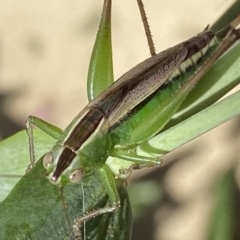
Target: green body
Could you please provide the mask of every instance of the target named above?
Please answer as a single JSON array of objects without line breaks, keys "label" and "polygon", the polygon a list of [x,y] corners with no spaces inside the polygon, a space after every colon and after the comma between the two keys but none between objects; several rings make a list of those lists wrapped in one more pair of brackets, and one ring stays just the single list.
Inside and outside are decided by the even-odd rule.
[{"label": "green body", "polygon": [[[64,166],[61,171],[66,173],[66,175],[78,168],[83,169],[85,176],[96,167],[101,168],[109,156],[114,156],[113,150],[117,148],[128,150],[133,146],[146,140],[158,133],[166,124],[179,107],[189,92],[184,92],[174,99],[171,99],[177,91],[181,91],[183,85],[191,80],[195,72],[199,71],[203,65],[215,51],[222,37],[217,38],[214,33],[207,31],[195,37],[142,62],[123,76],[94,100],[87,105],[74,119],[61,135],[52,151],[53,159],[54,164],[48,169],[48,173],[57,171],[58,161],[67,162]],[[140,157],[139,162],[136,162],[133,155],[132,161],[139,166],[146,161]],[[62,173],[56,173],[57,179]],[[69,156],[72,152],[76,153],[72,156]],[[159,162],[156,158],[153,162]],[[126,160],[132,160],[122,157]],[[167,103],[171,100],[170,104]]]}]

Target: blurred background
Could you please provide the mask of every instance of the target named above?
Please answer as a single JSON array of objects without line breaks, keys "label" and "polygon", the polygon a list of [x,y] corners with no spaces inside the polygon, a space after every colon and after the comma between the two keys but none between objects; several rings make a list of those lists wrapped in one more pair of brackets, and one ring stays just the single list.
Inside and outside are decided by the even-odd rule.
[{"label": "blurred background", "polygon": [[[12,0],[10,1],[0,1],[0,138],[3,139],[24,128],[24,122],[29,115],[35,115],[61,128],[65,128],[72,119],[87,104],[86,89],[87,70],[91,53],[98,27],[103,1],[82,1],[44,0],[40,1],[32,0]],[[166,156],[164,159],[165,167],[157,170],[143,170],[132,174],[129,182],[130,194],[133,204],[134,218],[133,239],[160,239],[165,240],[210,239],[207,232],[211,226],[212,214],[216,201],[216,197],[222,189],[229,190],[228,185],[221,184],[233,181],[239,176],[240,117],[226,123]],[[155,43],[157,52],[161,51],[193,36],[200,32],[209,24],[213,23],[229,8],[240,12],[240,7],[236,1],[230,0],[195,1],[187,0],[170,0],[166,2],[158,0],[146,0],[145,6]],[[149,51],[136,1],[113,0],[112,23],[114,74],[115,80],[132,67],[150,56]]]}]

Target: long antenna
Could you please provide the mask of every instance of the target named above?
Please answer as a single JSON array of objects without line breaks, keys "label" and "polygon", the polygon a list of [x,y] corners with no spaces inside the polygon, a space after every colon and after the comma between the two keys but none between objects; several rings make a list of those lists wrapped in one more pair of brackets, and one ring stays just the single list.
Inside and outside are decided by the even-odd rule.
[{"label": "long antenna", "polygon": [[[83,184],[81,184],[82,192],[82,211],[84,214],[86,210],[85,207],[85,196],[84,191]],[[86,240],[86,221],[84,221],[83,224],[83,230],[84,240]]]},{"label": "long antenna", "polygon": [[138,5],[140,12],[143,23],[144,28],[148,43],[151,56],[157,55],[156,54],[156,52],[152,36],[150,28],[146,14],[142,0],[137,0]]}]

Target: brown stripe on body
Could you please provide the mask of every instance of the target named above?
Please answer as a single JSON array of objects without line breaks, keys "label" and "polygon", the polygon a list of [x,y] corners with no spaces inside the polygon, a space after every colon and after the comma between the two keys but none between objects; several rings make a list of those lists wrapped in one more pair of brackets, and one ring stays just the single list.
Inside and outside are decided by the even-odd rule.
[{"label": "brown stripe on body", "polygon": [[204,33],[189,40],[183,43],[183,46],[187,48],[188,49],[188,53],[185,59],[185,60],[187,59],[196,53],[200,51],[209,44],[214,37],[215,35],[215,33],[209,31],[205,33]]},{"label": "brown stripe on body", "polygon": [[76,155],[72,150],[68,148],[64,148],[63,152],[61,154],[54,172],[51,178],[55,179],[57,180],[64,170],[71,164],[73,160]]},{"label": "brown stripe on body", "polygon": [[68,146],[75,151],[77,151],[81,146],[91,135],[94,132],[101,121],[103,117],[103,113],[98,110],[94,109],[89,109],[88,113],[82,118],[73,130],[71,134],[70,134],[68,138],[64,143],[65,146]]},{"label": "brown stripe on body", "polygon": [[[208,32],[202,34],[187,41],[183,43],[183,47],[187,50],[187,54],[185,58],[179,66],[164,84],[161,88],[164,89],[164,87],[168,85],[170,81],[171,82],[178,78],[179,76],[184,74],[189,71],[193,67],[196,65],[200,64],[202,60],[204,60],[205,57],[209,55],[209,51],[211,51],[212,47],[216,46],[216,40],[214,40],[215,34],[212,32],[208,31]],[[212,42],[213,40],[214,44],[210,42]],[[197,56],[195,55],[200,54]]]}]

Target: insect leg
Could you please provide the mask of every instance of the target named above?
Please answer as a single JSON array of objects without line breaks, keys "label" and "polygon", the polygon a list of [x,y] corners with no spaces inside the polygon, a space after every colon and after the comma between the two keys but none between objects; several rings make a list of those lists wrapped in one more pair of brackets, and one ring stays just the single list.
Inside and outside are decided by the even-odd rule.
[{"label": "insect leg", "polygon": [[29,116],[26,121],[25,123],[27,135],[28,135],[29,145],[30,160],[30,164],[28,166],[26,171],[28,172],[35,164],[34,142],[33,132],[33,128],[32,125],[36,126],[37,127],[47,134],[51,136],[56,139],[58,138],[62,131],[62,130],[51,124],[39,118],[33,116]]}]

